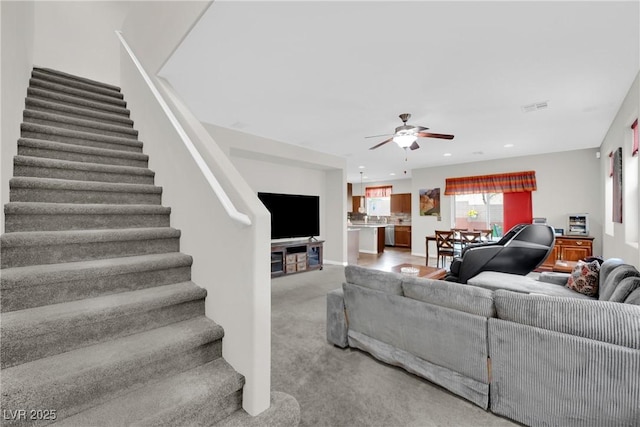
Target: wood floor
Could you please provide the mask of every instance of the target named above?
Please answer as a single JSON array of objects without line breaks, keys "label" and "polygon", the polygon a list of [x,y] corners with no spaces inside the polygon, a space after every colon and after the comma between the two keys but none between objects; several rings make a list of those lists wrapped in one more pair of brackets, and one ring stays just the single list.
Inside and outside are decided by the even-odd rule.
[{"label": "wood floor", "polygon": [[[358,265],[385,271],[390,271],[393,266],[405,263],[425,265],[425,257],[412,255],[410,248],[390,247],[386,246],[383,253],[377,254],[359,253]],[[428,266],[435,267],[436,259],[430,257]]]}]

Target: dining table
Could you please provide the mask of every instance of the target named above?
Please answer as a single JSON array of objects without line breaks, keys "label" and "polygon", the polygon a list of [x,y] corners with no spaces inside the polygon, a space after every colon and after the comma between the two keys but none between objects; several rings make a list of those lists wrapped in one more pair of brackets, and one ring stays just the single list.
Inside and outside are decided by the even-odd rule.
[{"label": "dining table", "polygon": [[[428,265],[429,261],[429,242],[434,241],[432,242],[436,242],[436,238],[435,234],[433,235],[429,235],[425,236],[426,254],[426,265]],[[481,237],[481,242],[486,242],[491,241],[485,237]],[[457,242],[461,243],[465,243],[461,239],[457,239]]]}]

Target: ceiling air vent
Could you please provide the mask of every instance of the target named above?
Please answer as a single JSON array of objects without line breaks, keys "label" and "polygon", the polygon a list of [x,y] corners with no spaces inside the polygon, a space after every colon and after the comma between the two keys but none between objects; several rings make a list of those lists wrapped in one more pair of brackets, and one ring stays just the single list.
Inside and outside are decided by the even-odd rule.
[{"label": "ceiling air vent", "polygon": [[546,101],[541,101],[543,102],[538,102],[523,106],[522,108],[523,112],[527,113],[539,110],[548,108],[548,102]]}]

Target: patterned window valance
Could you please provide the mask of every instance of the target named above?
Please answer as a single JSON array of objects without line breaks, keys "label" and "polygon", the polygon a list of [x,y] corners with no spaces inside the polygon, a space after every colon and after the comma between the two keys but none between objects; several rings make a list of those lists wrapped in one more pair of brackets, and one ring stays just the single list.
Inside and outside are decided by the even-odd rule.
[{"label": "patterned window valance", "polygon": [[392,186],[378,186],[376,187],[366,187],[365,192],[365,194],[367,198],[378,197],[390,197],[392,192]]},{"label": "patterned window valance", "polygon": [[525,171],[519,172],[477,176],[446,178],[444,195],[476,194],[479,193],[505,193],[514,192],[535,191],[537,187],[535,175],[535,171]]}]

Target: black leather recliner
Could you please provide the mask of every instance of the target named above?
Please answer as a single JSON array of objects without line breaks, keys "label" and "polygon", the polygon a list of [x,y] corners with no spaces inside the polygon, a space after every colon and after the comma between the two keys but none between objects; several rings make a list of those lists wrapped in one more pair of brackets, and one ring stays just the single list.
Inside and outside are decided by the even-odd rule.
[{"label": "black leather recliner", "polygon": [[483,271],[491,271],[508,273],[520,275],[526,275],[542,264],[552,250],[555,243],[555,234],[552,227],[542,224],[519,224],[510,229],[499,241],[476,244],[467,246],[462,252],[460,257],[454,259],[445,280],[463,283]]}]

